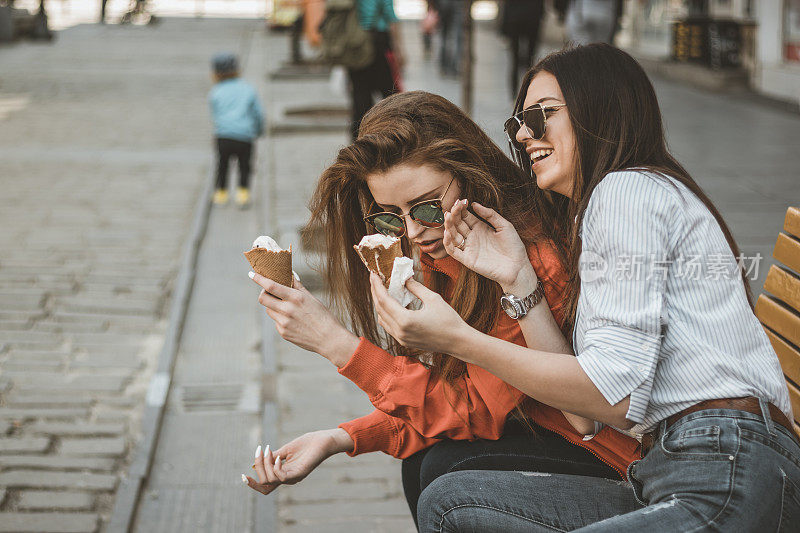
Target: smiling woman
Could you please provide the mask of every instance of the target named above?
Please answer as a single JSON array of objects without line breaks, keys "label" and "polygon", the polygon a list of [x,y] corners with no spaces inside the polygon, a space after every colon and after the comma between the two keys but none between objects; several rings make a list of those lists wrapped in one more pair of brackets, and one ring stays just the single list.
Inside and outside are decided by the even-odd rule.
[{"label": "smiling woman", "polygon": [[[593,422],[537,403],[485,370],[450,356],[446,344],[425,351],[401,344],[387,335],[396,325],[377,320],[374,308],[386,305],[352,246],[373,231],[401,237],[404,254],[418,258],[423,284],[410,279],[405,286],[449,324],[465,323],[477,331],[516,344],[570,355],[571,349],[562,332],[562,288],[566,283],[560,259],[529,208],[542,192],[459,108],[441,97],[419,91],[390,96],[364,116],[356,141],[340,150],[334,163],[323,172],[311,201],[310,228],[326,235],[326,261],[324,271],[334,314],[298,284],[290,289],[256,275],[252,278],[264,289],[259,299],[285,339],[325,357],[366,393],[376,410],[364,417],[340,424],[338,428],[304,435],[273,452],[257,452],[256,469],[259,479],[245,478],[250,487],[267,494],[281,484],[298,482],[326,458],[341,451],[353,455],[379,450],[403,459],[403,485],[414,518],[420,491],[439,476],[454,470],[497,469],[563,473],[619,479],[634,456],[636,441],[608,430],[585,442],[584,435],[595,430]],[[476,225],[482,219],[492,223],[505,216],[494,228],[518,252],[511,261],[494,262],[479,273],[454,259],[453,252],[490,251],[491,242],[476,231],[470,239],[454,241],[445,234],[445,225],[455,211],[466,225]],[[499,307],[502,298],[532,281],[537,290],[525,301],[542,303],[531,310],[541,327],[526,331]],[[445,339],[448,325],[442,325],[438,335]],[[346,328],[333,314],[348,318]],[[469,201],[475,214],[465,210]]]}]

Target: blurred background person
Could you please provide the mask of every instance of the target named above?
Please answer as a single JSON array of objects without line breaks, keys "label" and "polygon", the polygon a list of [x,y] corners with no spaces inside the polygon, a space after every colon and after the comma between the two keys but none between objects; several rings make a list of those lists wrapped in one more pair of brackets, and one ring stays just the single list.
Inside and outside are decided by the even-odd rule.
[{"label": "blurred background person", "polygon": [[356,5],[358,12],[360,25],[372,34],[374,49],[374,60],[366,67],[359,69],[348,68],[348,72],[351,84],[352,109],[351,130],[351,138],[355,141],[362,118],[374,103],[374,93],[381,93],[382,99],[402,90],[400,74],[404,62],[398,20],[394,11],[393,0],[357,0]]},{"label": "blurred background person", "polygon": [[420,27],[422,35],[424,56],[426,59],[430,58],[432,51],[433,36],[439,24],[439,18],[438,11],[436,7],[436,0],[428,0],[427,3],[426,15],[421,22]]},{"label": "blurred background person", "polygon": [[617,6],[617,0],[570,0],[567,8],[566,19],[566,32],[568,41],[578,45],[600,42],[610,43],[617,24],[617,11],[622,8]]},{"label": "blurred background person", "polygon": [[239,77],[238,63],[235,54],[223,53],[215,56],[212,61],[215,84],[208,95],[214,129],[218,156],[215,192],[213,199],[215,204],[222,205],[228,202],[228,171],[230,158],[235,156],[238,160],[239,176],[239,185],[236,196],[236,202],[241,208],[250,204],[250,183],[251,163],[254,140],[264,132],[264,117],[257,93],[251,85]]},{"label": "blurred background person", "polygon": [[462,55],[463,31],[464,16],[466,11],[465,0],[436,0],[439,16],[440,42],[440,71],[443,76],[458,76],[460,69],[460,63]]},{"label": "blurred background person", "polygon": [[[505,0],[505,5],[502,11],[501,32],[508,37],[510,45],[510,88],[513,98],[518,89],[520,70],[526,70],[531,67],[539,44],[541,23],[544,15],[544,0]],[[519,55],[521,49],[525,51],[523,55]]]}]

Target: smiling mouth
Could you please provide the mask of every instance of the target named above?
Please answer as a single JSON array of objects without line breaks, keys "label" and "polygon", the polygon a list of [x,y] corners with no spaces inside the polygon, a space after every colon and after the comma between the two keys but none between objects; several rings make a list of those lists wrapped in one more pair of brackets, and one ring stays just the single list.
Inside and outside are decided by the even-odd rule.
[{"label": "smiling mouth", "polygon": [[545,159],[551,155],[555,151],[551,149],[544,149],[542,150],[537,150],[530,154],[530,159],[534,164],[539,162]]}]

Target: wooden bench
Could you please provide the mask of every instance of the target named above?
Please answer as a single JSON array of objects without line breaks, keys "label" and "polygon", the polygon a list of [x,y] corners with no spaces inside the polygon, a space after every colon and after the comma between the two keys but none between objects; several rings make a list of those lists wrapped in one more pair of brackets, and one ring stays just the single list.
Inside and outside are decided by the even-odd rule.
[{"label": "wooden bench", "polygon": [[800,428],[797,424],[800,419],[800,208],[791,207],[787,210],[783,231],[778,236],[773,256],[780,265],[774,265],[770,268],[764,287],[765,294],[760,295],[756,304],[755,311],[765,330],[780,361],[786,379],[795,419],[795,429],[800,433]]}]

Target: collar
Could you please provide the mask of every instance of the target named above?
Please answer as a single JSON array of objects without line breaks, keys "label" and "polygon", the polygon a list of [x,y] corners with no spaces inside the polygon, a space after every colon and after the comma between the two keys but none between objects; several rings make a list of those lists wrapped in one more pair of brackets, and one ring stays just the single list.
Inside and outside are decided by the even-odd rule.
[{"label": "collar", "polygon": [[441,259],[433,259],[427,254],[422,253],[420,257],[421,264],[426,268],[444,273],[447,277],[454,281],[454,280],[458,279],[462,266],[459,262],[449,255]]}]

